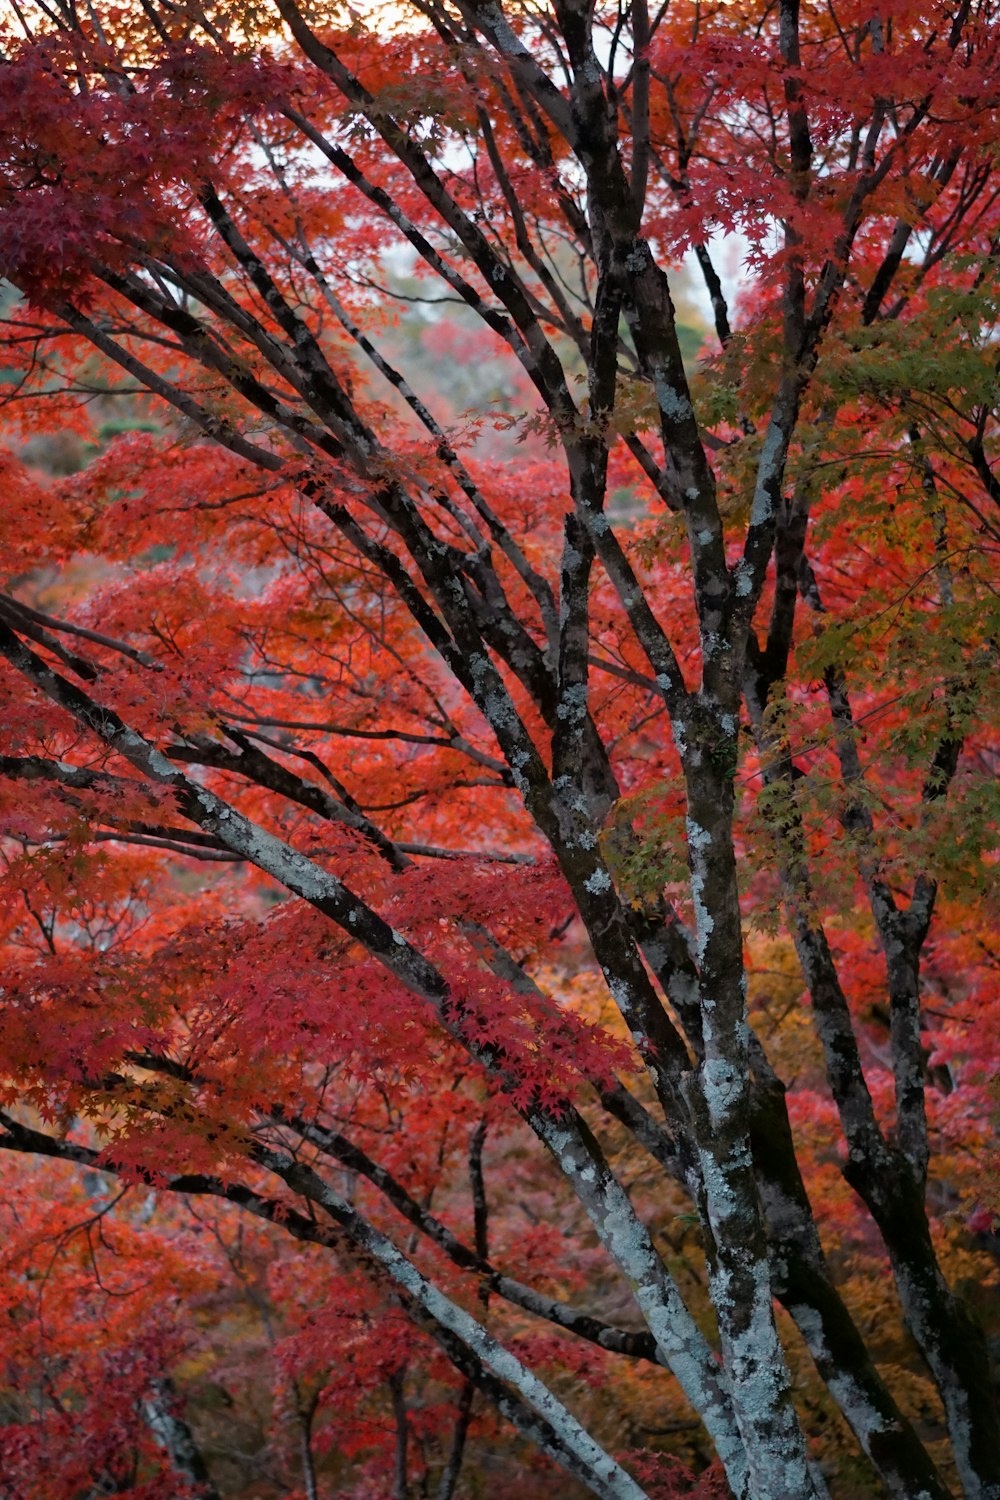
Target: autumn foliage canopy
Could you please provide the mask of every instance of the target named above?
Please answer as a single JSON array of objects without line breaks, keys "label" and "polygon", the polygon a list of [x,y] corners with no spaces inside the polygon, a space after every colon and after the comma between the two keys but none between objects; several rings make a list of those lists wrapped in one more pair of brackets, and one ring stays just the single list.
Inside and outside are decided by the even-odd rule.
[{"label": "autumn foliage canopy", "polygon": [[618,0],[401,0],[382,10],[321,0],[9,0],[0,22],[0,1488],[2,1500],[499,1497],[1000,1500],[1000,1429],[992,1345],[1000,1333],[994,1085],[1000,1053],[1000,921],[995,888],[1000,252],[1000,27],[995,0]]}]

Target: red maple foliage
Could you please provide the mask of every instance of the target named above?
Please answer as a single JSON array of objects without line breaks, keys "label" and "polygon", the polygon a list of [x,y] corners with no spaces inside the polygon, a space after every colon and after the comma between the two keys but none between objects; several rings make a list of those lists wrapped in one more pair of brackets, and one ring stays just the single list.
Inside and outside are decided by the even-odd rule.
[{"label": "red maple foliage", "polygon": [[[998,35],[991,4],[724,4],[527,6],[415,0],[380,14],[294,0],[20,0],[0,36],[0,253],[5,431],[0,612],[0,1213],[4,1214],[0,1492],[14,1500],[189,1496],[647,1495],[1000,1497],[1000,1428],[989,1342],[998,1317],[991,1152],[1000,1025],[994,872],[997,481]],[[712,326],[686,323],[677,289],[700,276]],[[736,291],[718,268],[735,246],[744,263]]]}]

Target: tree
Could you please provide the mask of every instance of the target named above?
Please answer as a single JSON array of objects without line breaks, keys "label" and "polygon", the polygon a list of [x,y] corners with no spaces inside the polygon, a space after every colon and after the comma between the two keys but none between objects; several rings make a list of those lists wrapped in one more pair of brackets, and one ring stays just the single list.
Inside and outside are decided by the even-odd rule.
[{"label": "tree", "polygon": [[[305,1246],[301,1284],[362,1300],[396,1415],[393,1493],[408,1492],[407,1362],[452,1389],[453,1447],[437,1456],[442,1497],[455,1489],[474,1400],[599,1496],[656,1494],[651,1459],[610,1453],[560,1395],[578,1343],[666,1368],[699,1418],[735,1496],[800,1500],[827,1490],[788,1372],[802,1345],[869,1468],[860,1482],[898,1496],[1000,1497],[1000,1432],[986,1335],[953,1281],[989,1274],[954,1214],[980,1194],[973,1151],[989,1127],[985,1082],[997,1051],[996,964],[985,855],[994,800],[986,708],[995,667],[997,122],[998,34],[990,4],[809,5],[525,6],[417,0],[380,17],[315,3],[22,2],[3,39],[0,269],[20,295],[4,314],[9,416],[23,433],[76,429],[90,461],[59,481],[6,460],[2,801],[7,846],[1,1147],[151,1184],[161,1198],[220,1199]],[[924,1387],[934,1393],[950,1442],[933,1450],[901,1383],[885,1376],[846,1283],[851,1242],[885,1259]],[[587,1314],[565,1297],[550,1235],[520,1247],[515,1174],[560,1206],[585,1283],[596,1245],[630,1291],[642,1325]],[[387,355],[384,252],[404,254],[419,296],[466,310],[436,341],[443,376],[415,389]],[[173,1360],[168,1333],[133,1361],[147,1427],[129,1476],[92,1461],[93,1482],[135,1486],[154,1454],[195,1448],[164,1382]],[[685,253],[703,276],[715,329],[700,359],[682,349],[670,280]],[[505,408],[448,409],[449,340],[461,359],[503,362]],[[664,1206],[697,1222],[710,1293],[701,1306],[664,1244]],[[747,276],[732,307],[715,263],[720,234],[745,243]],[[575,1336],[533,1345],[504,1307]],[[123,411],[109,442],[92,412]]]}]

